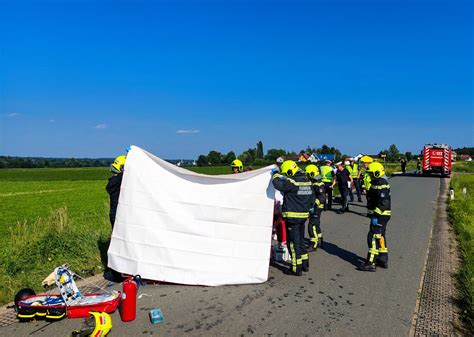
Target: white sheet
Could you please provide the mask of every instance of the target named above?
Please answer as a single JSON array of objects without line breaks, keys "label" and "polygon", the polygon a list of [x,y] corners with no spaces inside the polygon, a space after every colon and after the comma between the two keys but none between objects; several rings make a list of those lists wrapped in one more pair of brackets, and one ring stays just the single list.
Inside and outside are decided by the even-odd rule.
[{"label": "white sheet", "polygon": [[271,184],[271,166],[257,170],[234,175],[209,176],[195,173],[175,166],[133,145],[127,158],[115,224],[108,253],[108,266],[120,272],[134,275],[140,274],[142,278],[176,283],[214,286],[228,284],[264,283],[268,277],[275,190]]}]

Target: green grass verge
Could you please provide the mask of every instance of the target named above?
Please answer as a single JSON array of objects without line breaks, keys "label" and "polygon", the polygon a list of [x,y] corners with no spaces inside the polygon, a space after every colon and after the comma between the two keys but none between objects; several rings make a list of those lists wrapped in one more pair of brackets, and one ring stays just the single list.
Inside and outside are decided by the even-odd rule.
[{"label": "green grass verge", "polygon": [[452,168],[453,172],[472,173],[474,173],[474,161],[470,162],[464,161],[453,162],[453,166]]},{"label": "green grass verge", "polygon": [[[474,175],[454,175],[451,181],[451,187],[455,192],[455,199],[449,201],[448,209],[450,220],[455,230],[458,240],[461,259],[461,266],[457,276],[459,289],[459,302],[462,310],[461,315],[466,327],[468,330],[468,335],[474,335],[474,312],[473,308],[474,300],[474,254],[473,250],[474,234]],[[461,192],[465,186],[467,190],[467,195]]]}]

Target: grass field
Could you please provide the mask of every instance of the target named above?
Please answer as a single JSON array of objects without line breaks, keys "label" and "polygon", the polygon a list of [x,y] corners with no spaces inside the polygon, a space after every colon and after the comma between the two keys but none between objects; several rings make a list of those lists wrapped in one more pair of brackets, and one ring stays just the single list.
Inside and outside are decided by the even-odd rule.
[{"label": "grass field", "polygon": [[[88,275],[103,271],[105,259],[111,228],[108,217],[108,196],[105,189],[110,172],[107,168],[80,168],[76,169],[0,169],[0,304],[11,302],[16,291],[23,287],[30,287],[39,290],[43,279],[57,266],[68,262],[77,273],[84,275]],[[219,174],[230,173],[229,166],[215,167],[191,168],[196,172],[208,174]]]},{"label": "grass field", "polygon": [[[474,302],[474,253],[473,249],[474,237],[474,175],[470,174],[455,174],[451,181],[451,186],[455,192],[455,199],[449,202],[449,212],[450,220],[457,234],[462,262],[460,270],[458,274],[459,294],[459,301],[462,311],[462,317],[469,331],[468,335],[474,335],[474,312],[473,308]],[[464,186],[467,190],[467,194],[462,193]]]},{"label": "grass field", "polygon": [[458,162],[454,162],[453,165],[452,170],[455,172],[470,173],[474,173],[474,161],[469,162],[465,161],[456,161]]}]

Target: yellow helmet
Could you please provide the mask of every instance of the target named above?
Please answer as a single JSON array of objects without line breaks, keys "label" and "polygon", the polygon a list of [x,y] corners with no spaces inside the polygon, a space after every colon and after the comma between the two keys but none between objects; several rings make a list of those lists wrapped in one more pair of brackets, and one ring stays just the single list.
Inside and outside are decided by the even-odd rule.
[{"label": "yellow helmet", "polygon": [[241,172],[243,171],[243,164],[241,160],[237,159],[233,160],[230,166],[233,168],[238,168],[238,171]]},{"label": "yellow helmet", "polygon": [[118,156],[111,165],[110,168],[111,171],[115,173],[119,173],[123,172],[125,163],[126,161],[126,156],[122,155],[120,156]]},{"label": "yellow helmet", "polygon": [[374,159],[371,157],[367,155],[365,155],[361,157],[360,160],[361,162],[366,163],[370,163],[374,162]]},{"label": "yellow helmet", "polygon": [[112,321],[111,317],[108,313],[102,312],[96,312],[92,311],[89,312],[92,316],[85,319],[83,325],[79,331],[73,331],[72,336],[78,336],[83,337],[88,336],[95,337],[99,336],[101,337],[105,336],[109,333],[112,328]]},{"label": "yellow helmet", "polygon": [[313,164],[311,164],[307,166],[305,170],[306,174],[310,177],[313,178],[319,175],[320,174],[319,170],[317,166]]},{"label": "yellow helmet", "polygon": [[289,176],[293,176],[298,170],[299,169],[297,165],[294,161],[290,160],[287,160],[283,162],[280,168],[281,172],[282,173]]},{"label": "yellow helmet", "polygon": [[373,162],[368,166],[367,171],[367,172],[371,173],[376,178],[382,177],[385,173],[384,168],[382,164],[378,162]]}]

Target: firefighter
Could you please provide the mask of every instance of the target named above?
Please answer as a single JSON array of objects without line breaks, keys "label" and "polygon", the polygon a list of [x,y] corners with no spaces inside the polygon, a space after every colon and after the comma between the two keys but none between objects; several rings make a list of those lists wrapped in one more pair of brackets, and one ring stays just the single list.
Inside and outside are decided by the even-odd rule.
[{"label": "firefighter", "polygon": [[416,173],[421,174],[422,172],[421,168],[422,166],[422,162],[421,157],[417,157],[417,169]]},{"label": "firefighter", "polygon": [[109,179],[106,188],[106,190],[110,197],[110,204],[109,219],[113,228],[114,226],[117,208],[119,199],[120,191],[126,159],[126,156],[122,155],[118,156],[110,166],[110,169],[113,174]]},{"label": "firefighter", "polygon": [[320,167],[321,179],[325,186],[326,199],[326,203],[324,207],[324,210],[331,210],[332,208],[332,195],[333,191],[332,187],[333,177],[334,176],[333,167],[331,166],[331,162],[330,160],[326,160],[324,165]]},{"label": "firefighter", "polygon": [[293,160],[288,160],[282,163],[279,173],[277,168],[272,169],[272,183],[275,188],[283,193],[284,196],[282,208],[282,215],[285,220],[287,237],[292,263],[291,267],[285,273],[297,276],[302,276],[302,271],[309,271],[309,257],[304,242],[305,223],[309,215],[309,210],[313,207],[314,201],[314,195],[311,183],[304,173]]},{"label": "firefighter", "polygon": [[[346,167],[349,172],[350,173],[353,180],[353,184],[355,188],[358,200],[358,202],[362,202],[361,195],[361,188],[359,176],[359,172],[358,165],[355,160],[354,158],[350,158],[350,164]],[[349,194],[350,200],[352,203],[354,200],[353,192],[352,191],[352,187]]]},{"label": "firefighter", "polygon": [[369,250],[367,258],[364,264],[358,268],[363,271],[376,271],[377,265],[383,268],[388,268],[388,251],[386,243],[386,228],[391,216],[391,205],[390,186],[384,172],[384,168],[382,164],[377,162],[372,162],[368,167],[367,171],[371,179],[371,185],[368,191],[369,199],[368,209],[372,209],[373,213],[370,220],[370,228],[367,239]]},{"label": "firefighter", "polygon": [[324,208],[326,196],[325,191],[325,186],[321,179],[320,173],[318,168],[316,165],[312,164],[306,167],[306,173],[311,182],[313,187],[313,191],[315,195],[315,203],[313,207],[310,212],[308,227],[309,237],[312,244],[312,249],[316,250],[320,246],[322,249],[323,241],[323,235],[321,229],[321,215]]},{"label": "firefighter", "polygon": [[230,165],[232,169],[232,173],[235,174],[242,173],[243,171],[243,164],[241,160],[237,159],[236,159],[232,161],[231,165]]}]

